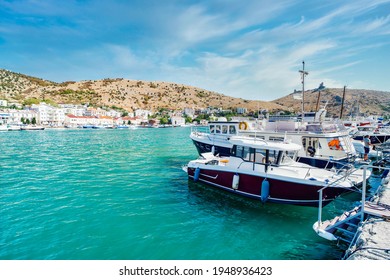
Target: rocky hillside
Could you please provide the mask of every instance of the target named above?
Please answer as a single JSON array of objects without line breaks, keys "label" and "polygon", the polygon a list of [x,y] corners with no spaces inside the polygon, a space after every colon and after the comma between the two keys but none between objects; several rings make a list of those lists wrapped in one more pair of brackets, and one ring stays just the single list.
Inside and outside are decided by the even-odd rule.
[{"label": "rocky hillside", "polygon": [[[293,93],[270,102],[260,101],[254,101],[231,97],[221,94],[187,85],[165,82],[156,82],[129,80],[120,78],[116,79],[107,79],[92,81],[85,81],[57,83],[0,69],[0,99],[5,99],[11,102],[25,103],[26,100],[43,101],[54,103],[90,104],[96,106],[118,107],[128,110],[140,109],[157,110],[161,108],[174,109],[193,108],[197,109],[206,108],[210,106],[225,109],[233,109],[239,107],[243,107],[249,110],[266,109],[271,112],[280,111],[292,111],[299,112],[301,108],[301,100],[294,99]],[[343,116],[359,111],[366,114],[390,114],[390,92],[385,92],[360,89],[347,89],[345,97]],[[325,88],[321,93],[319,106],[327,104],[327,108],[330,115],[339,116],[341,108],[343,89],[337,88]],[[308,89],[305,93],[305,111],[315,110],[319,93]]]},{"label": "rocky hillside", "polygon": [[119,107],[128,110],[141,109],[158,110],[159,108],[178,109],[182,109],[187,107],[197,109],[210,107],[221,107],[225,109],[241,107],[247,108],[250,110],[262,109],[275,110],[282,110],[286,108],[275,103],[262,101],[253,101],[230,97],[210,91],[186,85],[166,82],[155,82],[128,80],[120,78],[116,79],[107,79],[92,81],[87,81],[56,83],[4,70],[0,70],[0,99],[22,103],[28,100],[45,100],[54,103],[62,103],[83,104],[88,103],[97,106]]},{"label": "rocky hillside", "polygon": [[[359,112],[368,115],[382,115],[390,113],[390,92],[377,91],[361,89],[350,89],[346,88],[343,109],[343,117],[351,114],[355,115]],[[326,106],[329,115],[337,117],[340,115],[342,103],[343,89],[341,88],[327,88],[321,91],[319,101],[319,106]],[[294,93],[293,93],[273,101],[274,103],[291,108],[296,111],[301,111],[301,100],[294,99]],[[311,91],[305,91],[305,100],[304,111],[313,111],[316,109],[319,93]]]}]

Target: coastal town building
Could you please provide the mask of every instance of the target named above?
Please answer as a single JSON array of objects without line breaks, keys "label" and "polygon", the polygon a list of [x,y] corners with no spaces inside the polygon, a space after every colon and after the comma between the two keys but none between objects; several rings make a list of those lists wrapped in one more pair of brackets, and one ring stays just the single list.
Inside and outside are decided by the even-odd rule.
[{"label": "coastal town building", "polygon": [[8,109],[2,112],[7,113],[9,114],[8,123],[11,124],[21,124],[22,122],[22,120],[29,120],[29,122],[32,122],[33,119],[38,120],[38,113],[34,110],[28,109],[20,110],[12,109]]},{"label": "coastal town building", "polygon": [[37,104],[39,105],[33,104],[31,107],[31,109],[37,112],[37,122],[42,125],[47,125],[56,127],[64,125],[65,117],[64,109],[55,107],[42,102],[43,103]]},{"label": "coastal town building", "polygon": [[194,118],[195,114],[195,110],[192,108],[184,108],[184,109],[183,111],[185,115],[191,118]]},{"label": "coastal town building", "polygon": [[59,104],[59,107],[63,109],[65,115],[69,114],[77,116],[81,116],[85,115],[85,111],[87,110],[87,106],[85,105],[64,104],[63,104]]},{"label": "coastal town building", "polygon": [[185,125],[185,118],[184,118],[181,116],[172,116],[171,119],[171,124],[174,126],[178,126]]},{"label": "coastal town building", "polygon": [[237,108],[236,110],[238,114],[246,114],[248,112],[247,108]]},{"label": "coastal town building", "polygon": [[147,120],[149,116],[153,114],[152,112],[148,110],[138,109],[134,111],[134,116],[136,117],[140,117],[146,120]]},{"label": "coastal town building", "polygon": [[0,107],[7,107],[8,105],[8,104],[7,100],[0,100]]}]

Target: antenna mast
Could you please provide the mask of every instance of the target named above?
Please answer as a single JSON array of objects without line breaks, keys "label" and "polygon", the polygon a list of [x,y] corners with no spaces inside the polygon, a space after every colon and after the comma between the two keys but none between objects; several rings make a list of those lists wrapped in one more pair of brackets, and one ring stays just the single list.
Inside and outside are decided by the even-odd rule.
[{"label": "antenna mast", "polygon": [[302,61],[303,66],[302,70],[299,70],[300,74],[301,72],[302,86],[302,120],[303,122],[304,112],[304,93],[305,89],[304,89],[305,87],[304,86],[305,76],[308,75],[308,72],[305,71],[305,63],[306,62]]}]

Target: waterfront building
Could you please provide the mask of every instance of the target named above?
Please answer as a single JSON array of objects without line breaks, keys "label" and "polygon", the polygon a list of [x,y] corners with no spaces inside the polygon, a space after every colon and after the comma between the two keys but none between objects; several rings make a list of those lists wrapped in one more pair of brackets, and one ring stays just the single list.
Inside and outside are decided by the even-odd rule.
[{"label": "waterfront building", "polygon": [[42,102],[38,105],[34,104],[31,107],[31,109],[37,111],[38,115],[37,122],[38,123],[42,125],[58,126],[62,126],[64,125],[65,117],[65,113],[63,108],[58,108],[47,104]]},{"label": "waterfront building", "polygon": [[185,125],[185,118],[184,118],[180,116],[172,116],[171,119],[171,124],[174,126],[178,126]]},{"label": "waterfront building", "polygon": [[77,116],[70,114],[69,114],[65,116],[65,118],[64,125],[68,127],[76,127],[86,125],[98,125],[98,120],[96,117],[88,116]]},{"label": "waterfront building", "polygon": [[8,124],[9,118],[10,120],[10,115],[9,113],[1,112],[0,113],[0,125]]},{"label": "waterfront building", "polygon": [[10,116],[8,122],[8,123],[13,124],[21,124],[22,122],[22,117],[24,120],[28,120],[27,119],[31,122],[33,119],[34,117],[37,121],[38,119],[38,113],[34,110],[27,109],[21,110],[11,109],[9,109],[5,112],[8,112]]}]

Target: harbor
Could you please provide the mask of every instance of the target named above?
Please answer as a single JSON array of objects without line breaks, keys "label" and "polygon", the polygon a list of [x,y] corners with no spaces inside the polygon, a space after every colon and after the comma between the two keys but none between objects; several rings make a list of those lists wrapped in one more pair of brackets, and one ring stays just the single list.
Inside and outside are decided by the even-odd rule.
[{"label": "harbor", "polygon": [[[257,201],[210,188],[204,184],[187,179],[181,168],[184,163],[198,156],[197,151],[189,137],[191,129],[187,127],[182,128],[123,130],[91,130],[85,129],[63,130],[46,130],[29,133],[27,137],[20,137],[24,132],[0,133],[0,139],[9,143],[3,150],[1,157],[3,176],[1,219],[6,229],[1,238],[0,259],[213,259],[342,260],[347,248],[340,246],[342,241],[330,241],[318,236],[312,227],[318,216],[318,207],[306,207]],[[341,196],[322,208],[324,220],[333,218],[340,214],[341,209],[350,210],[361,200],[361,192]],[[386,244],[380,245],[379,240],[386,242],[385,229],[377,229],[377,225],[386,225],[387,221],[374,218],[375,222],[365,221],[362,232],[375,233],[377,247],[385,248]],[[369,178],[368,196],[375,193],[382,180],[379,175]],[[364,251],[356,248],[353,256]],[[236,235],[242,236],[237,243]],[[14,168],[17,161],[19,168]]]}]

